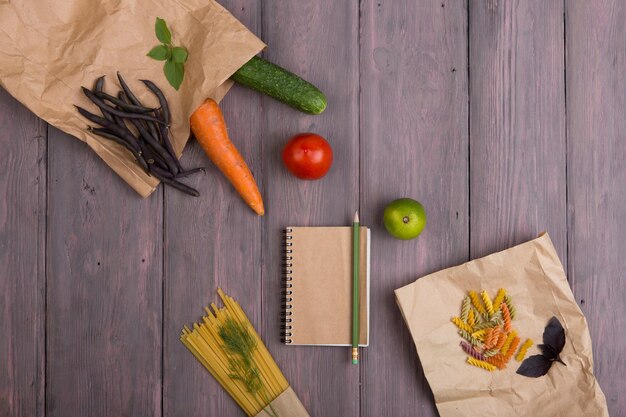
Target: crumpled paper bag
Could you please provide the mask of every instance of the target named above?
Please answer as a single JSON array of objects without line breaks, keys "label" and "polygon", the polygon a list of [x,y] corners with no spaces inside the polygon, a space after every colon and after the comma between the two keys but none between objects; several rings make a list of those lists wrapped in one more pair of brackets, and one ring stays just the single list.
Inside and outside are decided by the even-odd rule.
[{"label": "crumpled paper bag", "polygon": [[[426,377],[433,392],[437,407],[442,417],[536,416],[547,417],[608,417],[606,400],[593,374],[592,343],[585,318],[575,301],[559,259],[548,235],[544,234],[536,239],[501,252],[425,276],[410,284],[395,291],[396,299],[411,333]],[[521,363],[512,358],[505,370],[489,372],[472,366],[465,362],[467,356],[459,346],[461,338],[450,318],[460,314],[461,302],[469,290],[487,290],[493,297],[499,288],[505,288],[512,299],[517,311],[513,325],[522,341],[530,337],[535,343],[526,356],[540,354],[535,344],[542,343],[543,330],[551,317],[556,316],[565,327],[566,341],[561,357],[567,366],[555,362],[545,377],[531,378],[515,374]]]},{"label": "crumpled paper bag", "polygon": [[310,417],[308,413],[291,387],[290,385],[286,390],[273,400],[265,408],[255,415],[255,417],[273,417],[277,415],[279,417]]},{"label": "crumpled paper bag", "polygon": [[[115,95],[119,89],[115,71],[120,71],[133,90],[144,104],[156,107],[158,102],[138,79],[148,79],[156,83],[166,94],[172,114],[171,138],[174,149],[179,157],[189,137],[189,116],[205,98],[210,97],[220,101],[233,83],[227,79],[240,67],[266,46],[261,41],[227,11],[213,0],[166,0],[152,1],[130,0],[50,0],[44,1],[0,0],[0,85],[43,120],[85,142],[112,168],[143,197],[148,196],[159,182],[148,175],[134,162],[132,155],[121,146],[88,133],[85,129],[89,122],[79,115],[73,105],[77,104],[95,113],[100,111],[81,93],[80,86],[92,88],[94,80],[101,75],[106,75],[105,91]],[[178,92],[170,86],[163,73],[163,62],[146,57],[147,52],[159,43],[154,32],[156,16],[165,19],[172,33],[173,44],[186,47],[189,53],[184,80]]]}]

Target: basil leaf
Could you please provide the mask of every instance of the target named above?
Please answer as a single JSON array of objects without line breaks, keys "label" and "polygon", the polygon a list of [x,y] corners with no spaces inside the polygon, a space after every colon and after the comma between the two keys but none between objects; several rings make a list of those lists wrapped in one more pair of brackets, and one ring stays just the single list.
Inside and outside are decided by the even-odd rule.
[{"label": "basil leaf", "polygon": [[156,17],[155,30],[156,36],[158,40],[165,44],[171,44],[171,33],[168,28],[166,23],[163,19]]},{"label": "basil leaf", "polygon": [[542,353],[544,357],[545,357],[550,360],[554,360],[556,359],[558,355],[551,346],[543,344],[538,344],[537,346]]},{"label": "basil leaf", "polygon": [[171,55],[170,49],[168,46],[164,45],[158,45],[150,50],[147,55],[148,56],[156,60],[163,61],[170,59]]},{"label": "basil leaf", "polygon": [[182,47],[174,47],[171,54],[173,61],[176,63],[182,64],[186,62],[188,57],[188,53],[186,49]]},{"label": "basil leaf", "polygon": [[177,90],[178,90],[183,80],[184,76],[184,66],[171,60],[165,62],[163,69],[166,77],[169,83]]},{"label": "basil leaf", "polygon": [[564,346],[565,342],[565,332],[563,327],[557,318],[554,315],[549,321],[547,326],[545,328],[543,335],[543,340],[544,344],[549,346],[555,352],[557,357],[561,352]]},{"label": "basil leaf", "polygon": [[524,360],[521,366],[517,369],[517,374],[524,376],[536,378],[542,376],[546,374],[550,368],[553,362],[546,358],[542,355],[534,355]]}]

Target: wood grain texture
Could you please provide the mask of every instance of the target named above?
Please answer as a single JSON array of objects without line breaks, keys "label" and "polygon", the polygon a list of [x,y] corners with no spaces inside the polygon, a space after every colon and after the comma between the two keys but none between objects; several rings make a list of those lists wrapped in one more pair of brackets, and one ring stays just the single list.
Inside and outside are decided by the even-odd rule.
[{"label": "wood grain texture", "polygon": [[[364,0],[361,11],[361,101],[360,120],[361,142],[361,192],[360,199],[364,224],[372,226],[371,346],[364,350],[362,370],[361,411],[362,416],[436,416],[434,401],[418,360],[412,340],[394,299],[393,290],[410,283],[424,274],[466,261],[468,253],[468,187],[467,166],[468,150],[467,31],[467,12],[463,2],[388,2],[377,0]],[[426,228],[419,238],[411,241],[398,241],[387,234],[382,224],[382,214],[385,206],[395,198],[412,197],[424,204],[429,219]]]},{"label": "wood grain texture", "polygon": [[[285,226],[349,225],[358,206],[359,183],[358,111],[358,2],[334,2],[330,0],[311,2],[289,2],[269,0],[263,2],[264,39],[269,46],[265,55],[269,60],[294,72],[318,86],[327,95],[328,107],[323,114],[316,116],[305,115],[269,98],[264,98],[263,161],[263,183],[267,215],[263,223],[262,267],[263,273],[263,336],[276,360],[302,402],[312,416],[359,416],[359,367],[351,364],[349,348],[284,346],[280,342],[282,230]],[[334,163],[326,177],[316,181],[303,181],[291,176],[284,167],[280,156],[283,147],[291,136],[306,130],[325,136],[333,148]]]},{"label": "wood grain texture", "polygon": [[[184,167],[207,166],[207,172],[187,181],[200,191],[200,198],[189,197],[174,190],[166,190],[165,203],[164,369],[164,416],[233,416],[244,415],[237,405],[179,340],[182,327],[200,319],[204,307],[213,302],[221,306],[216,291],[218,286],[240,303],[257,329],[261,326],[261,225],[264,219],[258,216],[250,209],[225,177],[206,156],[194,139],[187,146],[182,161]],[[253,172],[261,190],[262,124],[261,97],[258,93],[235,85],[221,104],[230,137]],[[261,4],[242,0],[228,0],[220,3],[260,37]]]},{"label": "wood grain texture", "polygon": [[[82,143],[46,125],[0,89],[0,165],[5,171],[0,177],[0,416],[243,416],[242,412],[178,340],[181,327],[200,318],[203,306],[215,300],[218,286],[240,301],[311,416],[431,416],[438,415],[413,344],[394,299],[393,290],[425,274],[525,241],[547,229],[567,270],[575,296],[587,318],[594,343],[595,371],[613,416],[626,415],[625,380],[626,259],[623,232],[626,216],[626,5],[617,0],[586,2],[491,0],[436,2],[365,0],[358,2],[299,2],[227,0],[220,3],[269,44],[264,56],[308,79],[328,94],[328,109],[321,116],[308,116],[255,92],[235,86],[222,104],[231,137],[255,174],[265,200],[266,217],[257,218],[192,140],[182,159],[185,167],[208,166],[207,173],[187,180],[203,194],[196,199],[166,188],[143,201]],[[288,225],[348,225],[358,205],[363,223],[372,229],[371,346],[361,351],[361,366],[350,365],[348,348],[290,347],[279,344],[281,273],[281,229]],[[294,179],[284,168],[279,155],[289,136],[309,130],[327,137],[335,153],[335,164],[325,179],[309,182]],[[424,234],[414,241],[402,242],[389,238],[382,224],[382,210],[392,199],[408,196],[424,202],[429,218]]]},{"label": "wood grain texture", "polygon": [[471,2],[469,39],[470,51],[470,205],[471,257],[476,258],[533,239],[542,231],[548,231],[562,261],[566,266],[566,208],[564,38],[563,3],[554,1],[518,1],[501,0]]},{"label": "wood grain texture", "polygon": [[44,390],[45,301],[44,297],[45,281],[46,158],[46,125],[0,88],[0,141],[2,148],[0,163],[3,173],[0,177],[0,256],[0,416],[43,416]]},{"label": "wood grain texture", "polygon": [[596,377],[607,398],[610,416],[626,416],[626,378],[626,337],[624,321],[626,314],[626,267],[624,229],[626,214],[626,97],[626,4],[621,1],[601,1],[597,2],[566,2],[567,80],[568,195],[569,277],[575,296],[587,318],[593,342]]},{"label": "wood grain texture", "polygon": [[50,127],[49,150],[49,195],[47,254],[47,358],[46,399],[47,416],[119,416],[161,415],[162,198],[159,192],[143,200],[109,168],[85,144]]}]

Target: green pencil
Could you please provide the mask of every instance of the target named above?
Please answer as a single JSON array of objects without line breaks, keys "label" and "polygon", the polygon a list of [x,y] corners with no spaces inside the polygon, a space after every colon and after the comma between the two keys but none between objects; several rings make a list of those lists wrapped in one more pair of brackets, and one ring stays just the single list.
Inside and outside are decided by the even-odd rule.
[{"label": "green pencil", "polygon": [[360,228],[358,212],[356,210],[353,223],[353,263],[352,302],[353,306],[352,313],[352,364],[358,364],[358,348],[360,331],[359,318],[360,309],[359,308],[359,264],[360,258],[359,254],[360,250]]}]

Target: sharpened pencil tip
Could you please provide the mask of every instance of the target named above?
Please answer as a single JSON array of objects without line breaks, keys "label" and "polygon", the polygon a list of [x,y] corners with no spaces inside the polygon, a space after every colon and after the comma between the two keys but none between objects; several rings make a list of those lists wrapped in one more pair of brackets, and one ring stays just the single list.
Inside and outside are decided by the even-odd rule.
[{"label": "sharpened pencil tip", "polygon": [[358,211],[359,210],[355,211],[354,222],[355,223],[359,223],[359,218]]}]

